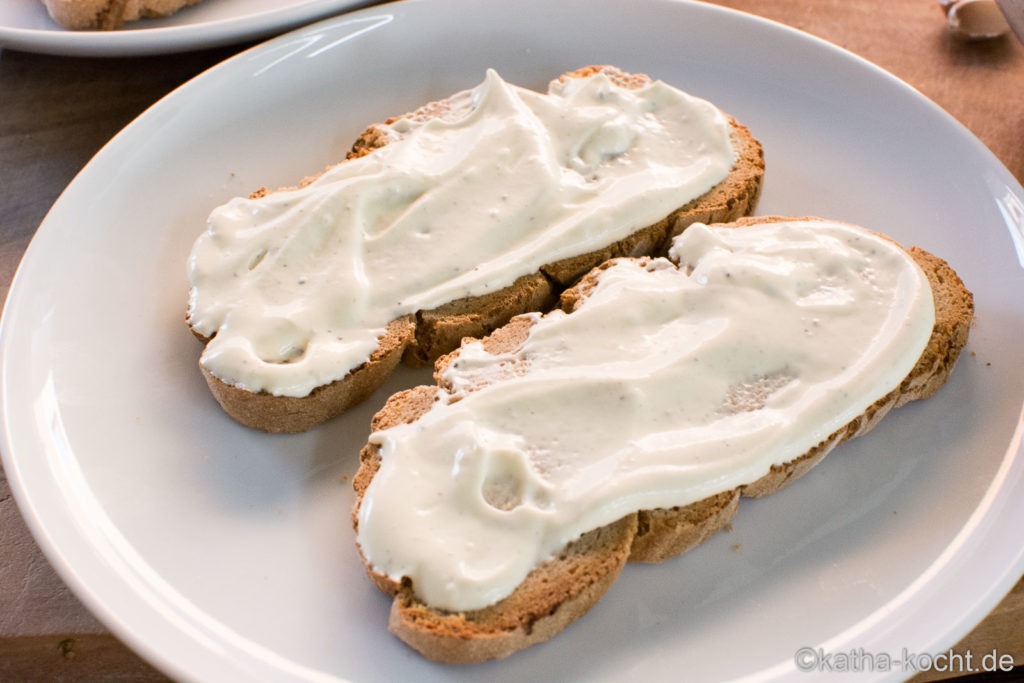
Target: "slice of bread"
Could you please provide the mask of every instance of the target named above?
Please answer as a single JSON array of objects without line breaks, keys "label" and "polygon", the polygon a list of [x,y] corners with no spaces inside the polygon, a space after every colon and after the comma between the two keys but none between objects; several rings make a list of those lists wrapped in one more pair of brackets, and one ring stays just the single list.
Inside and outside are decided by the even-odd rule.
[{"label": "slice of bread", "polygon": [[[378,588],[394,597],[389,623],[390,630],[428,659],[451,663],[469,663],[502,657],[546,639],[588,611],[604,593],[627,561],[658,562],[678,555],[706,540],[730,522],[741,496],[756,497],[771,494],[806,473],[839,443],[867,432],[892,408],[931,395],[946,381],[966,341],[973,316],[973,298],[955,272],[944,261],[915,246],[906,250],[924,273],[932,290],[935,318],[929,341],[915,366],[898,387],[876,401],[867,410],[800,457],[775,467],[756,481],[681,507],[640,511],[604,528],[592,531],[568,546],[559,556],[534,569],[511,595],[484,609],[457,613],[433,608],[416,598],[410,580],[395,581],[366,565],[367,574]],[[430,410],[436,394],[447,387],[443,373],[461,352],[457,350],[437,361],[435,375],[438,387],[419,387],[394,395],[372,421],[373,431],[416,420]],[[526,339],[535,319],[521,316],[483,340],[484,351],[496,355],[517,349]],[[352,516],[358,534],[358,513],[364,495],[381,463],[379,448],[369,443],[362,451],[360,467],[352,483],[357,496]],[[561,297],[561,309],[570,314],[584,304],[600,273],[614,264],[614,260],[595,269]],[[766,222],[816,219],[804,218],[744,218],[729,225],[736,228]]]},{"label": "slice of bread", "polygon": [[[299,398],[275,396],[266,392],[252,392],[234,386],[204,371],[210,390],[228,414],[243,425],[271,432],[294,432],[307,430],[338,414],[365,398],[383,382],[399,355],[407,365],[424,365],[457,348],[464,336],[484,336],[521,313],[550,310],[557,302],[559,293],[599,263],[614,257],[656,254],[675,233],[693,222],[726,222],[753,212],[761,189],[764,166],[762,147],[744,126],[730,118],[730,139],[737,158],[728,176],[714,188],[677,209],[663,219],[601,249],[546,264],[537,272],[524,275],[507,287],[488,294],[455,300],[433,309],[417,311],[410,321],[401,321],[402,334],[389,329],[375,355],[340,379],[316,388],[309,395]],[[370,127],[357,139],[348,155],[349,159],[365,156],[397,139],[393,130],[382,127],[404,118],[420,121],[444,115],[450,105],[448,99],[427,104],[415,111]],[[588,77],[601,72],[621,87],[638,88],[652,81],[645,75],[628,74],[610,66],[590,66],[562,75],[559,79]],[[257,199],[272,192],[260,187],[250,196]],[[310,183],[318,176],[305,178],[300,186]]]},{"label": "slice of bread", "polygon": [[63,27],[71,29],[94,29],[109,30],[121,28],[125,23],[143,18],[155,18],[172,14],[182,8],[199,2],[202,0],[42,0],[51,18]]}]

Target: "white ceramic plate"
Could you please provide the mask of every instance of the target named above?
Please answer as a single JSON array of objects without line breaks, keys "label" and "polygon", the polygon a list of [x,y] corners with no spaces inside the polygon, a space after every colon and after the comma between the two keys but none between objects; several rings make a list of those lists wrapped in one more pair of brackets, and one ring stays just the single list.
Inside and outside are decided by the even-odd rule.
[{"label": "white ceramic plate", "polygon": [[[942,652],[981,619],[1024,571],[1024,457],[1021,453],[1021,411],[1024,404],[1022,224],[1024,193],[1003,166],[956,122],[902,82],[837,48],[781,26],[709,6],[662,2],[604,2],[598,12],[588,0],[436,1],[377,7],[294,32],[238,56],[173,92],[110,142],[64,192],[37,233],[11,290],[1,331],[5,469],[29,525],[60,574],[109,627],[157,666],[184,680],[530,680],[773,677],[808,679],[794,667],[794,654],[803,647],[903,656]],[[540,88],[554,75],[590,63],[611,63],[653,75],[713,101],[748,125],[765,146],[768,168],[760,213],[813,214],[860,223],[948,258],[977,296],[977,326],[950,382],[932,399],[899,409],[868,436],[843,446],[806,477],[777,496],[742,502],[732,530],[681,558],[653,566],[631,566],[592,613],[551,641],[499,662],[458,669],[419,658],[385,631],[389,601],[369,585],[355,551],[349,519],[350,483],[372,414],[389,392],[427,377],[403,370],[362,408],[303,436],[269,436],[237,426],[220,412],[195,368],[200,347],[183,325],[186,256],[211,207],[258,186],[283,186],[338,159],[366,124],[473,85],[493,66],[512,82]]]},{"label": "white ceramic plate", "polygon": [[3,0],[0,4],[0,46],[32,52],[79,56],[123,56],[161,54],[229,44],[271,35],[343,11],[372,4],[372,0],[208,0],[167,17],[131,22],[118,31],[73,31],[65,29],[51,19],[41,0]]}]

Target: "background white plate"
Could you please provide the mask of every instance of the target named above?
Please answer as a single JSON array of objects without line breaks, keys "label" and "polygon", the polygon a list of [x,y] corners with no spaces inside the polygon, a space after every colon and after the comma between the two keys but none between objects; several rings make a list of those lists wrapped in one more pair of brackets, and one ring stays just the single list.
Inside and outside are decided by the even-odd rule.
[{"label": "background white plate", "polygon": [[[781,26],[708,6],[668,2],[528,2],[436,1],[378,7],[302,29],[234,58],[170,94],[109,143],[65,191],[37,233],[10,292],[0,348],[6,472],[32,530],[58,571],[107,625],[158,666],[184,679],[535,680],[654,678],[805,677],[794,669],[793,654],[802,646],[891,654],[941,652],[978,621],[1024,571],[1024,461],[1019,448],[1024,370],[1019,346],[1024,314],[1020,240],[1024,193],[1003,166],[955,121],[900,81],[839,49]],[[765,146],[768,168],[760,213],[814,214],[863,224],[947,258],[977,295],[977,325],[951,382],[932,399],[899,409],[868,436],[843,446],[801,481],[776,496],[742,503],[733,529],[681,558],[655,566],[631,566],[592,613],[548,643],[499,662],[457,669],[424,662],[385,631],[389,601],[370,585],[357,558],[349,521],[350,482],[371,414],[391,390],[427,377],[403,371],[368,403],[332,424],[298,436],[269,436],[237,426],[220,412],[194,366],[201,348],[184,327],[185,259],[212,206],[262,185],[283,186],[338,159],[366,124],[473,85],[493,66],[512,82],[542,88],[551,76],[590,63],[611,63],[660,78],[712,101],[748,125]]]},{"label": "background white plate", "polygon": [[373,0],[205,0],[201,4],[187,8],[167,17],[135,21],[116,31],[68,31],[52,20],[41,0],[3,0],[0,4],[0,46],[32,52],[80,56],[120,56],[160,54],[229,44],[271,35],[332,14],[372,4]]}]

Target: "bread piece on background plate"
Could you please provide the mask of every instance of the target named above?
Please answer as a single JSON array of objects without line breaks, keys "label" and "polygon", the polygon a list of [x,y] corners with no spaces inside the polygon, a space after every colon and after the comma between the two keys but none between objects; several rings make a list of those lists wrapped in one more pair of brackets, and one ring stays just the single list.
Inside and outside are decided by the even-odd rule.
[{"label": "bread piece on background plate", "polygon": [[182,8],[199,2],[202,0],[42,0],[51,18],[66,29],[94,29],[109,30],[121,28],[125,23],[144,18],[155,18],[170,15]]}]

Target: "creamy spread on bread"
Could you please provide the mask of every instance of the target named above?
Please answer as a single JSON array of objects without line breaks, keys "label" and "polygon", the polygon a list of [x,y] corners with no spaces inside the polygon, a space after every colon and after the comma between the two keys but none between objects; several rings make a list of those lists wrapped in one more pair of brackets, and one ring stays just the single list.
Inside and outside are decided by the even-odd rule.
[{"label": "creamy spread on bread", "polygon": [[826,221],[791,221],[726,228],[695,224],[674,240],[669,259],[621,259],[604,269],[576,311],[537,316],[520,348],[492,356],[479,341],[464,345],[445,371],[438,401],[416,421],[373,433],[369,443],[379,445],[381,465],[364,493],[358,512],[358,544],[370,567],[396,581],[408,576],[418,597],[431,607],[454,610],[481,609],[510,594],[533,569],[581,535],[639,510],[683,506],[757,480],[772,468],[803,455],[901,384],[924,351],[934,324],[933,296],[924,273],[900,246],[865,229]]},{"label": "creamy spread on bread", "polygon": [[224,382],[251,391],[283,396],[306,396],[315,388],[340,379],[369,359],[389,321],[465,297],[497,291],[552,262],[600,249],[664,218],[725,179],[735,159],[727,118],[712,105],[658,81],[637,89],[619,88],[604,74],[558,80],[545,95],[510,85],[490,70],[481,86],[450,98],[444,116],[427,120],[402,118],[383,128],[392,142],[366,156],[339,164],[303,188],[232,200],[212,212],[207,229],[196,242],[187,265],[191,285],[188,320],[195,331],[211,339],[200,360],[205,369]]}]

